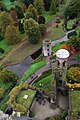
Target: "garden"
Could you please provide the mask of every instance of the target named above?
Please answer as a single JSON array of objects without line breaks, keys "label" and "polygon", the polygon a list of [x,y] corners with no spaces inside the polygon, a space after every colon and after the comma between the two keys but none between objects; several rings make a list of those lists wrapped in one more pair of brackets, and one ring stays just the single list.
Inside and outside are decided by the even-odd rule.
[{"label": "garden", "polygon": [[[62,15],[63,16],[61,19],[61,15],[58,15],[59,11],[59,6],[62,5],[67,4],[62,1],[59,2],[61,3],[57,3],[53,0],[51,2],[47,0],[48,1],[43,1],[35,0],[34,4],[33,1],[8,0],[1,0],[0,3],[0,56],[0,60],[1,58],[0,65],[1,69],[0,72],[0,102],[1,102],[0,106],[0,110],[1,110],[5,112],[6,108],[10,105],[15,111],[17,111],[21,112],[21,115],[25,115],[31,104],[36,93],[36,90],[40,90],[46,93],[50,92],[52,76],[52,71],[50,68],[48,71],[44,70],[44,72],[40,74],[37,78],[33,80],[32,88],[37,89],[35,90],[31,89],[26,82],[35,72],[46,65],[46,61],[42,54],[36,59],[34,61],[30,66],[28,70],[26,71],[25,72],[23,76],[20,80],[20,82],[18,82],[18,76],[14,73],[3,67],[5,66],[15,64],[19,63],[42,47],[43,41],[45,39],[49,39],[52,41],[57,40],[64,37],[66,34],[63,29],[64,27],[67,30],[75,29],[75,32],[69,34],[68,37],[69,38],[68,42],[64,42],[58,43],[54,46],[52,48],[53,53],[54,51],[54,55],[52,57],[55,61],[55,52],[61,48],[63,49],[67,49],[70,53],[71,55],[75,55],[76,52],[80,50],[80,30],[79,15],[78,11],[79,11],[77,4],[78,0],[73,1],[71,0],[64,9],[62,8],[64,12]],[[80,69],[79,65],[77,66],[70,66],[67,72],[67,84],[71,90],[73,87],[73,89],[80,88]],[[80,111],[79,107],[79,97],[80,91],[76,90],[74,90],[70,92],[71,104],[71,115],[73,116],[77,116]],[[80,55],[77,55],[75,58],[76,61],[80,62]],[[48,119],[50,120],[57,120],[56,116],[51,118]],[[63,110],[62,114],[63,113],[62,117],[65,116],[65,112]],[[74,12],[72,12],[75,5],[77,10],[74,10]],[[23,97],[27,94],[27,100]],[[74,4],[73,3],[76,1],[76,3]],[[63,26],[65,25],[66,27]]]}]

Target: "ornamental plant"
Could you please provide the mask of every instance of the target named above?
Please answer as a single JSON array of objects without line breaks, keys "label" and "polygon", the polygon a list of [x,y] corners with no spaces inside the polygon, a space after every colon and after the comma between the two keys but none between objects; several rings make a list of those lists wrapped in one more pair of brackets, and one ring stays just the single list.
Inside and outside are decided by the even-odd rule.
[{"label": "ornamental plant", "polygon": [[68,71],[68,75],[71,80],[75,80],[74,81],[79,83],[80,81],[80,68],[78,67],[71,67]]}]

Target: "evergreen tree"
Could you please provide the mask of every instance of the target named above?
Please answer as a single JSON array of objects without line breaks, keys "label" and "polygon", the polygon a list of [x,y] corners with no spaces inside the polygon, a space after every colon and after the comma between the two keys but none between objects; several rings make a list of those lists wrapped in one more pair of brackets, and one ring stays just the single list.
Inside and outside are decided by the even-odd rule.
[{"label": "evergreen tree", "polygon": [[51,0],[43,0],[45,9],[47,11],[49,11],[51,4]]},{"label": "evergreen tree", "polygon": [[30,4],[28,8],[28,12],[31,12],[33,16],[33,19],[37,21],[37,11],[36,10],[32,4]]},{"label": "evergreen tree", "polygon": [[16,14],[17,12],[18,19],[22,19],[24,17],[23,12],[20,6],[16,5],[15,8]]},{"label": "evergreen tree", "polygon": [[52,0],[51,3],[50,10],[49,10],[51,14],[56,14],[57,10],[56,4],[56,0]]},{"label": "evergreen tree", "polygon": [[37,11],[38,16],[39,15],[42,15],[44,9],[44,5],[43,0],[35,0],[34,5]]}]

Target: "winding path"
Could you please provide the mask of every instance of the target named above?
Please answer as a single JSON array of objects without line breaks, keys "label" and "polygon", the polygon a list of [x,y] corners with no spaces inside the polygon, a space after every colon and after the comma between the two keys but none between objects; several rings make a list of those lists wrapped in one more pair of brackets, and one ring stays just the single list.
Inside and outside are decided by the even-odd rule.
[{"label": "winding path", "polygon": [[[9,66],[6,67],[7,69],[12,71],[16,73],[20,79],[22,77],[24,73],[30,66],[33,61],[33,60],[30,55],[29,57],[25,59],[25,60],[18,64],[17,65]],[[65,36],[61,38],[51,42],[52,47],[53,46],[56,45],[56,44],[61,42],[69,40],[67,38],[67,34],[71,32],[71,31],[75,31],[73,30],[70,31],[66,32],[66,36]],[[46,64],[48,65],[46,65],[38,70],[38,71],[35,72],[35,77],[39,75],[37,74],[39,74],[49,69],[50,65]],[[76,61],[73,59],[72,60],[72,56],[71,58],[69,58],[68,64],[77,64],[77,61]],[[27,82],[29,83],[31,81],[30,77]],[[73,58],[76,58],[75,57],[76,55],[74,55]],[[55,63],[54,62],[54,64],[55,64]]]}]

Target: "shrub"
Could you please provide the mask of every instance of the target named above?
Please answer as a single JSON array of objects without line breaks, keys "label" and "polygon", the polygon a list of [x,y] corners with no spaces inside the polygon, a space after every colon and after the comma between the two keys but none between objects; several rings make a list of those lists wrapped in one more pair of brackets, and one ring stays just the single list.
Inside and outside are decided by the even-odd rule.
[{"label": "shrub", "polygon": [[38,23],[41,24],[45,24],[45,17],[41,15],[38,17]]},{"label": "shrub", "polygon": [[30,112],[29,116],[32,117],[36,116],[35,115],[35,113],[31,111]]},{"label": "shrub", "polygon": [[16,101],[16,97],[19,92],[22,88],[26,88],[27,90],[28,86],[28,85],[24,83],[22,83],[18,86],[14,87],[10,93],[10,97],[7,103],[9,105],[14,109],[12,110],[18,111],[22,114],[20,115],[25,115],[27,111],[27,109],[23,106],[22,105],[17,103]]},{"label": "shrub", "polygon": [[61,21],[60,18],[57,18],[55,22],[58,23],[62,22]]},{"label": "shrub", "polygon": [[75,81],[76,82],[80,82],[80,68],[78,67],[72,67],[68,70],[68,74],[70,79]]},{"label": "shrub", "polygon": [[27,12],[25,17],[26,19],[33,18],[33,16],[32,12]]},{"label": "shrub", "polygon": [[2,71],[0,73],[0,79],[1,79],[5,82],[10,82],[15,81],[12,83],[16,84],[14,83],[17,82],[18,78],[18,76],[14,73],[13,72],[6,69],[2,69]]},{"label": "shrub", "polygon": [[0,53],[3,54],[5,52],[4,49],[0,48]]},{"label": "shrub", "polygon": [[69,33],[68,33],[67,37],[68,39],[72,36],[77,35],[76,32],[77,31],[73,31]]},{"label": "shrub", "polygon": [[39,28],[41,35],[43,35],[46,31],[46,26],[43,24],[41,24],[40,23]]},{"label": "shrub", "polygon": [[0,35],[0,42],[3,38],[3,36],[1,32]]}]

